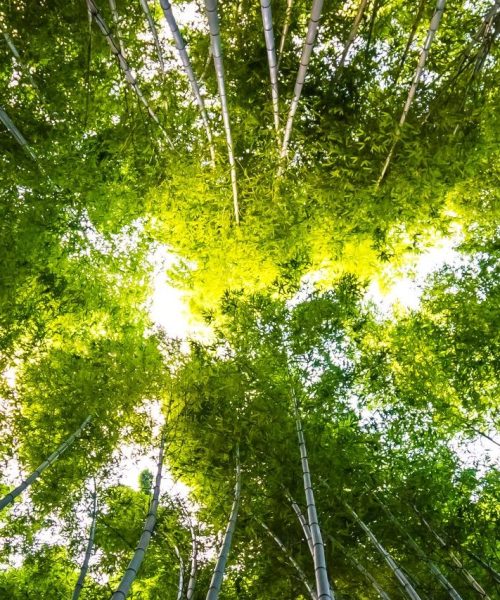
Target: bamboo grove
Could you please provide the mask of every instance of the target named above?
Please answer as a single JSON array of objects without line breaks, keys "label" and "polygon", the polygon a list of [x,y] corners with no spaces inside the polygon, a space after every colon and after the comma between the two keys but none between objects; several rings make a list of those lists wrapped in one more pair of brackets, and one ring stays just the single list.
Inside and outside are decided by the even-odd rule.
[{"label": "bamboo grove", "polygon": [[[499,100],[498,69],[499,0],[426,0],[195,0],[22,0],[0,4],[0,599],[271,600],[423,599],[494,600],[500,594],[499,521],[500,233],[498,229]],[[197,328],[176,337],[152,311],[159,278],[183,294]],[[378,300],[405,276],[409,280],[425,255],[436,261],[409,304],[385,308]],[[172,304],[162,300],[165,322],[181,321]],[[449,250],[443,260],[436,258],[437,241]]]}]

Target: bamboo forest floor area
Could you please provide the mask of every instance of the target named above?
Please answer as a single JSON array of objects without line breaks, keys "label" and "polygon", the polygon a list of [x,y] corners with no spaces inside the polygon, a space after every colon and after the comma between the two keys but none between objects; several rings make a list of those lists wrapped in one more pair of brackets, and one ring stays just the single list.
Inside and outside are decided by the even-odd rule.
[{"label": "bamboo forest floor area", "polygon": [[500,596],[500,197],[500,71],[499,66],[500,0],[17,0],[0,3],[0,600],[498,600]]}]

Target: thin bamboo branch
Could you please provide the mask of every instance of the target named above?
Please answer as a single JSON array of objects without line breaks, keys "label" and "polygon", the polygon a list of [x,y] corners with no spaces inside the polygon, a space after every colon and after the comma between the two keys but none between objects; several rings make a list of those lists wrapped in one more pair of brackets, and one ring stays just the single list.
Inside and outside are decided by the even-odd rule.
[{"label": "thin bamboo branch", "polygon": [[93,549],[95,536],[97,516],[97,491],[94,486],[92,519],[88,541],[83,563],[81,567],[79,576],[72,596],[72,600],[78,600],[81,592],[84,586],[84,583]]},{"label": "thin bamboo branch", "polygon": [[163,58],[162,52],[158,35],[155,23],[151,13],[149,7],[147,0],[140,0],[141,7],[145,15],[152,35],[158,58],[161,70],[164,74],[165,70],[165,64]]},{"label": "thin bamboo branch", "polygon": [[266,47],[270,75],[271,89],[273,110],[274,124],[276,133],[278,134],[280,125],[279,122],[279,106],[278,83],[278,75],[275,42],[273,28],[271,4],[270,0],[260,0]]},{"label": "thin bamboo branch", "polygon": [[217,600],[219,595],[223,580],[225,568],[231,546],[233,534],[235,530],[239,507],[241,492],[241,471],[239,459],[239,450],[237,447],[236,456],[236,480],[234,492],[234,498],[229,520],[224,537],[223,543],[212,577],[207,595],[205,600]]},{"label": "thin bamboo branch", "polygon": [[280,160],[279,175],[281,175],[283,170],[283,162],[286,158],[293,125],[294,118],[297,110],[309,64],[314,44],[316,38],[323,5],[323,0],[313,0],[308,29],[301,56],[300,63],[295,85],[293,98],[290,107],[284,133],[280,155]]},{"label": "thin bamboo branch", "polygon": [[317,600],[316,592],[313,587],[309,582],[304,572],[295,560],[282,542],[269,528],[264,522],[258,521],[267,533],[275,542],[285,555],[290,563],[295,569],[300,579],[304,586],[307,590],[312,600]]},{"label": "thin bamboo branch", "polygon": [[226,92],[225,79],[222,50],[220,35],[219,19],[217,9],[217,0],[204,0],[207,17],[209,26],[212,50],[220,100],[230,166],[230,173],[232,188],[234,211],[236,224],[239,224],[239,211],[238,194],[235,159],[227,99]]},{"label": "thin bamboo branch", "polygon": [[346,58],[350,48],[356,37],[358,30],[360,24],[364,14],[367,5],[370,0],[361,0],[354,22],[348,37],[344,46],[342,54],[337,67],[338,70],[342,69],[344,65]]},{"label": "thin bamboo branch", "polygon": [[215,167],[215,149],[207,112],[203,98],[201,94],[199,85],[194,73],[192,67],[187,51],[185,42],[180,32],[169,0],[159,0],[171,32],[185,72],[190,84],[191,88],[199,109],[208,140],[212,167]]},{"label": "thin bamboo branch", "polygon": [[89,414],[77,430],[72,434],[42,463],[38,466],[36,470],[17,487],[7,494],[0,502],[0,510],[1,510],[10,504],[42,474],[44,470],[56,461],[72,444],[81,434],[84,429],[90,422],[92,417]]},{"label": "thin bamboo branch", "polygon": [[136,577],[150,542],[155,525],[159,501],[164,456],[165,438],[164,432],[161,439],[155,485],[153,495],[140,539],[134,554],[117,589],[112,595],[111,600],[125,600]]},{"label": "thin bamboo branch", "polygon": [[437,0],[436,7],[432,18],[430,24],[424,44],[420,54],[418,62],[405,104],[395,133],[393,142],[385,162],[381,173],[376,184],[377,189],[383,180],[389,167],[396,146],[414,98],[430,49],[432,43],[440,24],[441,18],[443,14],[446,0]]},{"label": "thin bamboo branch", "polygon": [[426,3],[426,0],[419,0],[419,3],[415,18],[401,59],[399,65],[397,73],[395,77],[394,83],[396,84],[398,81],[407,58],[410,49],[413,42],[419,25],[423,14]]}]

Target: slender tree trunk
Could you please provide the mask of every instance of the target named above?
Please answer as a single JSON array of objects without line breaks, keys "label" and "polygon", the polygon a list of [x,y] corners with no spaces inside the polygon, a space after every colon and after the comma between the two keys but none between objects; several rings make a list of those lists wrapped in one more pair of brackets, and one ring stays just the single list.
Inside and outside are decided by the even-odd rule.
[{"label": "slender tree trunk", "polygon": [[[77,430],[72,434],[28,477],[17,487],[7,494],[0,502],[0,510],[4,508],[13,502],[15,498],[21,494],[26,489],[42,474],[44,470],[57,460],[65,451],[81,434],[84,429],[89,423],[92,417],[89,414]],[[1,109],[0,111],[0,118],[1,116]]]},{"label": "slender tree trunk", "polygon": [[0,106],[0,120],[4,125],[9,132],[23,149],[26,154],[35,162],[38,163],[37,157],[34,152],[25,138],[4,110]]},{"label": "slender tree trunk", "polygon": [[312,557],[314,560],[314,547],[313,543],[310,529],[306,519],[297,503],[290,494],[287,493],[287,497],[291,504],[294,511],[295,512],[301,526]]},{"label": "slender tree trunk", "polygon": [[413,42],[419,25],[423,14],[426,3],[426,0],[420,0],[414,21],[402,56],[394,82],[396,84],[398,81],[407,59],[411,46]]},{"label": "slender tree trunk", "polygon": [[332,600],[333,596],[330,587],[325,556],[324,545],[318,519],[311,479],[306,446],[302,424],[300,417],[298,403],[297,399],[292,389],[296,425],[301,461],[305,494],[307,506],[308,524],[311,534],[313,549],[313,556],[315,575],[317,595],[318,600]]},{"label": "slender tree trunk", "polygon": [[[469,571],[465,567],[460,559],[449,546],[449,545],[434,529],[418,510],[414,504],[413,508],[423,523],[436,539],[442,548],[446,549],[454,564],[474,590],[480,594],[485,600],[489,600],[489,597],[486,592]],[[498,580],[500,583],[500,575]]]},{"label": "slender tree trunk", "polygon": [[155,23],[149,8],[147,0],[140,0],[140,3],[147,20],[154,42],[161,70],[164,74],[165,70],[165,66],[164,62],[161,48]]},{"label": "slender tree trunk", "polygon": [[207,595],[205,600],[217,600],[219,595],[223,580],[225,568],[231,546],[232,538],[235,530],[239,507],[241,491],[241,471],[239,459],[239,451],[237,448],[236,459],[236,480],[234,492],[234,498],[229,520],[224,537],[222,546],[212,577]]},{"label": "slender tree trunk", "polygon": [[312,600],[317,600],[316,592],[313,587],[309,582],[305,574],[301,568],[295,560],[291,555],[285,546],[279,538],[262,522],[258,521],[268,534],[275,542],[279,547],[285,555],[290,563],[295,569],[301,581],[306,588]]},{"label": "slender tree trunk", "polygon": [[239,224],[239,214],[238,193],[236,173],[236,168],[228,107],[225,84],[225,80],[220,33],[219,21],[217,9],[217,0],[205,0],[205,5],[210,33],[212,50],[220,100],[230,166],[230,172],[233,196],[233,201],[236,224]]},{"label": "slender tree trunk", "polygon": [[106,39],[113,55],[115,55],[127,82],[147,111],[149,115],[162,131],[170,146],[173,148],[173,144],[159,121],[157,116],[149,104],[141,90],[123,52],[122,47],[117,44],[108,26],[104,20],[101,13],[94,0],[86,0],[89,11],[97,25]]},{"label": "slender tree trunk", "polygon": [[160,491],[162,476],[162,470],[164,457],[165,437],[164,432],[161,439],[156,478],[153,495],[140,540],[133,557],[128,566],[118,587],[111,597],[111,600],[124,600],[128,594],[143,560],[149,544],[156,522],[156,518],[159,502]]},{"label": "slender tree trunk", "polygon": [[404,573],[387,550],[382,545],[377,539],[373,533],[363,521],[359,517],[355,511],[345,502],[345,505],[356,521],[369,538],[372,543],[381,555],[400,583],[408,596],[413,600],[422,600]]},{"label": "slender tree trunk", "polygon": [[382,508],[385,513],[389,518],[406,536],[412,548],[420,558],[428,564],[430,570],[442,586],[453,600],[462,600],[461,596],[432,560],[427,555],[397,518],[393,514],[387,506],[380,499],[377,494],[372,493],[373,496]]},{"label": "slender tree trunk", "polygon": [[83,563],[82,564],[79,576],[72,596],[72,600],[78,600],[79,596],[84,586],[84,583],[93,549],[95,535],[97,516],[97,491],[94,485],[92,520],[89,535],[87,546]]},{"label": "slender tree trunk", "polygon": [[290,26],[291,18],[291,13],[293,4],[293,0],[287,0],[287,4],[283,26],[278,53],[277,69],[281,61],[284,49],[287,34]]},{"label": "slender tree trunk", "polygon": [[343,68],[347,55],[352,44],[356,37],[358,30],[360,24],[364,14],[367,5],[370,0],[361,0],[355,19],[353,25],[346,42],[340,59],[338,65],[337,69],[340,70]]},{"label": "slender tree trunk", "polygon": [[365,50],[365,55],[367,58],[371,43],[374,26],[379,9],[383,2],[383,0],[374,0],[368,31],[368,33]]},{"label": "slender tree trunk", "polygon": [[183,595],[184,581],[184,565],[182,557],[176,544],[174,547],[174,549],[177,557],[179,561],[179,574],[178,587],[177,600],[182,600]]},{"label": "slender tree trunk", "polygon": [[343,545],[335,539],[329,535],[329,537],[333,545],[338,547],[344,554],[354,565],[363,576],[368,580],[379,595],[383,600],[391,600],[388,595],[378,582],[368,570],[352,555],[347,553],[347,552]]},{"label": "slender tree trunk", "polygon": [[278,135],[279,129],[279,107],[278,84],[278,77],[277,62],[272,17],[271,5],[270,0],[260,0],[265,39],[270,75],[273,112],[275,130]]},{"label": "slender tree trunk", "polygon": [[401,115],[392,146],[385,161],[381,174],[376,184],[376,189],[383,180],[390,164],[394,151],[414,98],[418,84],[420,80],[430,49],[431,45],[439,26],[444,9],[446,0],[437,0],[436,6],[418,62],[403,111]]},{"label": "slender tree trunk", "polygon": [[199,109],[208,140],[212,167],[215,167],[215,151],[212,134],[204,101],[200,91],[200,88],[193,71],[191,63],[188,55],[185,42],[180,32],[169,0],[159,0],[171,32],[185,72],[190,84],[191,88]]},{"label": "slender tree trunk", "polygon": [[[323,5],[323,0],[313,0],[311,13],[306,37],[301,56],[300,63],[295,85],[293,98],[291,103],[287,121],[285,128],[280,156],[282,163],[287,156],[289,143],[295,114],[297,110],[313,48],[316,38]],[[282,175],[283,164],[281,164],[279,170],[279,175]]]}]

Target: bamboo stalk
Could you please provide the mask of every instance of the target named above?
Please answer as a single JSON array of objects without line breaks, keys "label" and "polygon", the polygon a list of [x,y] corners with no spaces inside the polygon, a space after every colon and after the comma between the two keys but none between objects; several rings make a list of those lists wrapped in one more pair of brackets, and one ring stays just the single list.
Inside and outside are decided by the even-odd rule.
[{"label": "bamboo stalk", "polygon": [[294,118],[297,110],[309,64],[314,44],[316,38],[323,5],[323,0],[313,0],[308,29],[303,47],[301,58],[295,85],[293,98],[290,107],[284,133],[280,155],[281,163],[277,174],[281,175],[283,170],[283,162],[286,158],[293,125]]},{"label": "bamboo stalk", "polygon": [[117,44],[108,26],[104,20],[101,13],[94,0],[86,0],[88,9],[94,20],[104,36],[111,50],[112,54],[116,57],[127,82],[147,111],[149,115],[162,131],[170,146],[174,148],[173,144],[159,121],[157,116],[146,99],[139,86],[136,78],[132,72],[122,49],[122,46]]},{"label": "bamboo stalk", "polygon": [[217,0],[205,0],[205,7],[209,26],[212,50],[220,100],[230,166],[230,173],[232,189],[234,210],[236,224],[239,224],[239,211],[238,194],[235,159],[227,99],[226,92],[225,80],[219,21],[217,9]]},{"label": "bamboo stalk", "polygon": [[304,572],[295,560],[291,555],[285,546],[282,542],[269,528],[264,522],[258,521],[268,534],[275,542],[285,555],[290,563],[295,569],[301,581],[306,588],[312,600],[317,600],[316,592],[309,582]]},{"label": "bamboo stalk", "polygon": [[364,14],[367,5],[370,0],[361,0],[354,22],[348,37],[344,46],[342,54],[337,67],[338,70],[342,69],[346,58],[350,48],[356,37],[358,30],[360,24]]},{"label": "bamboo stalk", "polygon": [[156,519],[159,502],[160,491],[162,476],[162,470],[164,457],[165,437],[164,432],[161,439],[155,485],[153,495],[140,539],[138,545],[117,589],[112,595],[111,600],[124,600],[127,596],[140,568],[149,544],[156,523]]},{"label": "bamboo stalk", "polygon": [[413,600],[422,600],[402,570],[391,555],[379,541],[370,529],[360,518],[354,510],[346,503],[344,504],[356,521],[366,534],[372,543],[381,555],[400,583],[408,596]]},{"label": "bamboo stalk", "polygon": [[290,26],[291,20],[291,13],[293,4],[293,0],[287,0],[287,4],[283,26],[278,53],[277,69],[278,68],[282,58],[285,43],[287,34]]},{"label": "bamboo stalk", "polygon": [[313,558],[315,574],[317,596],[318,600],[333,600],[333,596],[329,582],[323,541],[317,513],[308,460],[307,451],[297,399],[292,389],[297,434],[302,468],[304,488],[307,506],[308,524],[311,534],[313,549]]},{"label": "bamboo stalk", "polygon": [[379,595],[383,600],[391,600],[388,595],[378,582],[373,576],[353,555],[349,554],[342,544],[331,536],[329,537],[333,545],[337,546],[345,555],[355,566],[358,570],[372,585]]},{"label": "bamboo stalk", "polygon": [[394,83],[396,84],[398,81],[407,58],[410,49],[416,34],[418,27],[420,23],[425,6],[427,0],[419,0],[419,3],[415,18],[405,47],[401,61],[400,60],[398,71],[395,77]]},{"label": "bamboo stalk", "polygon": [[425,42],[421,51],[414,75],[403,110],[396,131],[393,142],[385,162],[381,173],[376,184],[376,190],[384,178],[389,167],[393,154],[414,98],[430,49],[432,42],[439,27],[442,15],[444,11],[446,0],[437,0],[436,8],[430,23]]},{"label": "bamboo stalk", "polygon": [[25,138],[4,110],[0,106],[0,119],[6,128],[9,132],[23,149],[26,153],[34,162],[39,163],[36,155]]},{"label": "bamboo stalk", "polygon": [[[65,451],[81,434],[84,429],[89,423],[92,417],[89,414],[77,430],[66,439],[44,462],[39,465],[35,471],[24,480],[21,484],[6,495],[0,502],[0,510],[1,510],[10,504],[42,474],[44,470],[56,461]],[[1,116],[1,108],[0,110],[0,118]]]},{"label": "bamboo stalk", "polygon": [[117,40],[122,55],[126,60],[126,54],[124,46],[122,42],[120,27],[120,20],[115,0],[109,0],[109,4],[111,12],[114,25],[116,30],[116,34],[115,36]]},{"label": "bamboo stalk", "polygon": [[190,519],[189,520],[189,526],[191,537],[192,544],[191,561],[190,573],[187,587],[186,596],[186,600],[191,600],[194,594],[196,582],[197,568],[197,556],[198,552],[197,545],[197,539],[195,533],[194,528]]},{"label": "bamboo stalk", "polygon": [[420,558],[428,564],[430,570],[442,586],[453,600],[462,600],[462,598],[458,592],[440,570],[436,564],[431,560],[406,529],[385,504],[378,496],[375,492],[371,492],[373,496],[388,517],[406,536],[412,548]]},{"label": "bamboo stalk", "polygon": [[179,572],[178,587],[177,600],[182,600],[183,595],[184,579],[184,565],[182,557],[176,544],[174,547],[174,549],[177,557],[179,561]]},{"label": "bamboo stalk", "polygon": [[[443,548],[447,550],[454,564],[463,575],[472,588],[482,596],[486,600],[490,600],[486,592],[469,571],[465,567],[459,558],[452,550],[444,539],[439,535],[418,510],[414,504],[413,508],[423,523],[436,539]],[[498,580],[500,583],[500,575]]]},{"label": "bamboo stalk", "polygon": [[189,81],[191,88],[199,109],[208,140],[212,167],[215,167],[215,149],[207,112],[203,98],[201,94],[199,84],[195,76],[187,51],[185,42],[180,32],[169,0],[160,0],[163,11],[173,37],[178,52],[180,57],[183,68]]},{"label": "bamboo stalk", "polygon": [[235,530],[238,513],[241,493],[241,471],[239,459],[239,450],[237,447],[236,456],[236,481],[234,491],[234,498],[229,520],[224,537],[223,543],[211,580],[206,600],[217,600],[219,595],[223,580],[225,568],[230,550],[233,535]]},{"label": "bamboo stalk", "polygon": [[270,0],[260,0],[261,9],[266,47],[270,76],[273,111],[274,125],[277,135],[279,131],[279,106],[278,83],[278,77],[277,62],[272,17],[271,5]]},{"label": "bamboo stalk", "polygon": [[72,596],[72,600],[78,600],[81,592],[84,586],[84,583],[93,549],[95,536],[97,516],[97,491],[94,487],[93,500],[93,506],[92,519],[88,541],[83,563],[81,567],[79,576]]},{"label": "bamboo stalk", "polygon": [[287,497],[290,502],[302,528],[307,543],[312,557],[314,558],[314,548],[310,529],[306,519],[297,503],[290,494],[287,493]]},{"label": "bamboo stalk", "polygon": [[151,32],[158,57],[159,62],[160,66],[162,72],[165,72],[165,64],[163,58],[162,52],[155,23],[149,8],[147,0],[140,0],[141,7],[145,15]]}]

